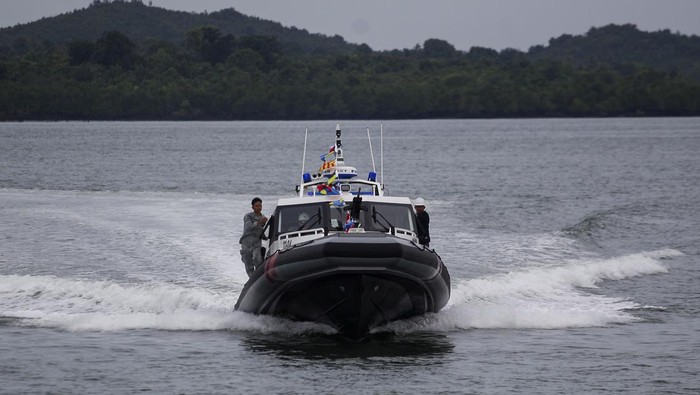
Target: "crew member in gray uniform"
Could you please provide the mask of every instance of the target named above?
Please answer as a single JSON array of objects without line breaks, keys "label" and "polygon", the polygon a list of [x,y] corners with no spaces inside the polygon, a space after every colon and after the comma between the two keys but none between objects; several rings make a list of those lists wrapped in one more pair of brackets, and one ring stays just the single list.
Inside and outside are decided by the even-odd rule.
[{"label": "crew member in gray uniform", "polygon": [[262,261],[262,256],[261,249],[262,245],[261,238],[262,232],[268,219],[262,213],[262,200],[256,196],[251,202],[253,211],[246,214],[243,219],[244,226],[243,233],[239,241],[241,245],[241,258],[245,266],[246,273],[250,277]]}]

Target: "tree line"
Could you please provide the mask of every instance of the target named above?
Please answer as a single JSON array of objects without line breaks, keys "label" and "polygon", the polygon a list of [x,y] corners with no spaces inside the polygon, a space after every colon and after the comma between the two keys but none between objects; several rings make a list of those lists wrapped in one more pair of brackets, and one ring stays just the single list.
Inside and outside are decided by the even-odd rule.
[{"label": "tree line", "polygon": [[539,58],[514,50],[498,51],[476,47],[467,52],[458,51],[445,40],[430,39],[412,49],[376,52],[364,44],[347,54],[325,54],[291,53],[273,36],[224,34],[214,26],[191,29],[178,44],[162,41],[136,42],[119,31],[106,32],[98,40],[75,40],[65,45],[44,44],[0,55],[0,120],[172,120],[318,119],[472,118],[515,117],[685,116],[700,115],[700,82],[673,71],[662,71],[637,62],[580,64],[565,58]]}]

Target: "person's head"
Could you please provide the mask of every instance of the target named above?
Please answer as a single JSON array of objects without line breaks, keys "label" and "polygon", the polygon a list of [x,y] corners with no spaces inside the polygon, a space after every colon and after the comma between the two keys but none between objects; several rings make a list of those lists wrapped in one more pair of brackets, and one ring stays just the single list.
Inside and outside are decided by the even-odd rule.
[{"label": "person's head", "polygon": [[309,214],[302,212],[298,217],[298,224],[301,225],[305,224],[310,218]]},{"label": "person's head", "polygon": [[414,206],[417,212],[420,213],[424,211],[425,209],[425,201],[424,199],[419,197],[414,202]]},{"label": "person's head", "polygon": [[260,198],[256,197],[252,199],[251,203],[253,211],[257,214],[259,214],[262,210],[262,201]]}]

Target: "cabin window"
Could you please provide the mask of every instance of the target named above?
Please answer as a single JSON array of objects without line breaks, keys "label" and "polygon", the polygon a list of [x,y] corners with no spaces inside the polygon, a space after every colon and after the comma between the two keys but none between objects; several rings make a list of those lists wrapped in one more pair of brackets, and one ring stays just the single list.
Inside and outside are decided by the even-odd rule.
[{"label": "cabin window", "polygon": [[362,222],[367,230],[374,230],[387,231],[392,226],[399,228],[406,229],[415,232],[414,215],[410,205],[385,204],[381,203],[372,203],[370,206],[362,211]]},{"label": "cabin window", "polygon": [[277,213],[275,218],[276,220],[277,233],[280,234],[297,231],[322,227],[322,221],[321,206],[317,204],[306,204],[308,205],[303,205],[283,207],[278,208]]},{"label": "cabin window", "polygon": [[343,230],[346,220],[347,216],[347,212],[344,208],[338,207],[334,207],[330,209],[330,230]]}]

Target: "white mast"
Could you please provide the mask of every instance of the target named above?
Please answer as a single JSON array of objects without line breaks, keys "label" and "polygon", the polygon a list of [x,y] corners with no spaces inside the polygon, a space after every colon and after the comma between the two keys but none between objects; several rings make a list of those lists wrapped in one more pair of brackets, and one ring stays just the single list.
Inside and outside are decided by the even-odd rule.
[{"label": "white mast", "polygon": [[383,192],[384,186],[384,180],[383,175],[384,177],[383,162],[383,124],[384,123],[380,122],[380,170],[381,174],[380,179],[380,187]]},{"label": "white mast", "polygon": [[304,179],[303,177],[305,169],[305,160],[307,144],[308,130],[306,127],[305,132],[304,147],[302,165],[301,177],[301,181],[299,191],[299,197],[303,197],[303,189]]},{"label": "white mast", "polygon": [[370,132],[369,128],[367,126],[367,132],[369,144],[370,153],[372,162],[372,171],[376,173],[375,161],[374,159],[372,145],[371,141]]},{"label": "white mast", "polygon": [[336,157],[336,167],[344,165],[344,158],[342,152],[341,130],[339,124],[337,124],[336,129],[335,155]]}]

